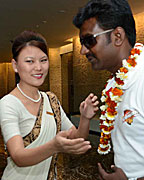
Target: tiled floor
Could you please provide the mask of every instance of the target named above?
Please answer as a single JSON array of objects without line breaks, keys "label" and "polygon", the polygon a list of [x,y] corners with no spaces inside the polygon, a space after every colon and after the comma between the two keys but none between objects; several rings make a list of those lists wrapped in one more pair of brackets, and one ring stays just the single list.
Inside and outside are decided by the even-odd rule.
[{"label": "tiled floor", "polygon": [[[108,171],[110,171],[110,166],[113,162],[113,153],[111,153],[108,155],[104,156],[100,156],[97,152],[97,148],[99,140],[99,137],[95,135],[91,135],[90,134],[89,139],[91,142],[93,148],[85,154],[81,155],[71,155],[65,154],[61,156],[63,160],[60,160],[58,163],[60,175],[58,180],[98,180],[98,173],[97,164],[98,162],[102,163],[103,167]],[[3,150],[1,146],[0,159],[0,178],[2,174],[2,172],[6,164],[6,161],[4,157],[4,153],[1,151]]]}]

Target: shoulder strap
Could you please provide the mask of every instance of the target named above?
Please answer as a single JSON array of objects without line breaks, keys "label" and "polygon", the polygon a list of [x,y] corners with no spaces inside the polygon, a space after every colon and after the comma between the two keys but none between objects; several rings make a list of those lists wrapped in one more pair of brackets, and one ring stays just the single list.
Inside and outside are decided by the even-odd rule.
[{"label": "shoulder strap", "polygon": [[49,98],[53,113],[54,113],[54,117],[57,125],[57,134],[61,129],[61,118],[60,105],[57,97],[54,93],[50,92],[45,93],[47,94],[48,98]]},{"label": "shoulder strap", "polygon": [[[57,134],[61,129],[61,118],[60,105],[57,97],[54,93],[50,92],[46,92],[47,95],[50,101],[51,107],[54,114],[54,116],[57,126]],[[57,154],[54,154],[52,159],[50,169],[48,175],[47,180],[54,180],[55,175],[56,177],[55,168],[57,160]],[[57,178],[58,180],[58,177]]]}]

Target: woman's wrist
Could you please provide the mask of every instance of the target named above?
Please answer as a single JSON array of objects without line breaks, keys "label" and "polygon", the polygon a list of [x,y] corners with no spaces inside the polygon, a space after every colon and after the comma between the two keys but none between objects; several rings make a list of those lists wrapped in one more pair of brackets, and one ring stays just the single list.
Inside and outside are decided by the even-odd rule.
[{"label": "woman's wrist", "polygon": [[93,118],[89,118],[81,114],[81,119],[84,121],[89,121]]}]

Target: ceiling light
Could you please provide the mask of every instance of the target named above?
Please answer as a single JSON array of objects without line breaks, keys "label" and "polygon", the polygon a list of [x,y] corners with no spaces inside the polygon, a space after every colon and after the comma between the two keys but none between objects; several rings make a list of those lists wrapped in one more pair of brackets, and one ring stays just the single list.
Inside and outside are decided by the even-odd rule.
[{"label": "ceiling light", "polygon": [[59,13],[65,13],[67,11],[63,10],[60,10]]}]

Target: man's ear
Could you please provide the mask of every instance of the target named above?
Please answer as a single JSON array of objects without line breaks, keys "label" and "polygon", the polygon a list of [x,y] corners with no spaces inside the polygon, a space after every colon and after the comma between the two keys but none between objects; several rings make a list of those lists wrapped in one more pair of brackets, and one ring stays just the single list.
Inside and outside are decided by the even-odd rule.
[{"label": "man's ear", "polygon": [[121,27],[117,27],[113,32],[114,38],[113,36],[114,40],[113,38],[115,46],[121,46],[124,41],[126,37],[126,35],[124,29]]},{"label": "man's ear", "polygon": [[18,73],[17,67],[17,63],[14,58],[13,60],[12,58],[11,64],[12,62],[13,71],[14,69],[15,73]]}]

